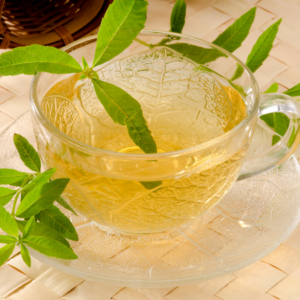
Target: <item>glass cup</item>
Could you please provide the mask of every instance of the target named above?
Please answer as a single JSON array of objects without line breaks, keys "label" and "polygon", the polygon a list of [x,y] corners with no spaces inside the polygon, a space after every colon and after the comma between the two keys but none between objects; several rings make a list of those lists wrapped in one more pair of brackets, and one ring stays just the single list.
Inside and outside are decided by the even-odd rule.
[{"label": "glass cup", "polygon": [[[131,234],[146,234],[163,232],[184,226],[218,203],[236,181],[257,174],[280,164],[293,154],[299,143],[299,103],[285,94],[260,94],[256,80],[250,70],[236,57],[222,48],[196,38],[165,32],[144,30],[126,50],[111,61],[97,68],[100,79],[119,85],[139,101],[150,129],[157,142],[159,152],[154,154],[143,154],[133,147],[127,147],[128,143],[126,128],[114,123],[106,116],[102,106],[94,108],[90,103],[79,107],[74,99],[67,96],[71,93],[67,87],[58,95],[49,91],[52,86],[63,79],[69,82],[70,75],[60,75],[40,73],[34,77],[31,88],[30,97],[34,127],[39,151],[45,168],[57,167],[56,177],[67,177],[71,180],[64,194],[65,198],[77,212],[94,221],[101,227]],[[262,153],[246,157],[258,117],[272,112],[284,112],[290,120],[289,128],[279,142]],[[91,66],[96,43],[96,36],[89,36],[63,48],[80,62],[83,55]],[[186,58],[176,51],[179,43],[186,43],[194,52]],[[79,88],[82,104],[91,94],[89,81]],[[236,80],[230,81],[238,63],[243,69],[243,74]],[[199,60],[206,53],[217,56],[209,62]],[[98,123],[109,129],[95,132]],[[98,122],[96,126],[87,116]],[[64,108],[60,112],[57,107]]]}]

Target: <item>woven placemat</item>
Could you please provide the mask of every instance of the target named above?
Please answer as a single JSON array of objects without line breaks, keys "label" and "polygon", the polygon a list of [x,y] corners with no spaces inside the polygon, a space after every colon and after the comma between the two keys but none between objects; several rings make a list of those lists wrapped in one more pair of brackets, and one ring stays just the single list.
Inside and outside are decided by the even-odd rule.
[{"label": "woven placemat", "polygon": [[[273,300],[277,299],[286,300],[300,300],[300,224],[291,236],[272,253],[261,260],[244,269],[217,279],[195,285],[173,288],[149,289],[124,288],[105,285],[86,281],[60,272],[34,259],[30,269],[23,263],[18,250],[14,252],[10,260],[0,268],[0,299],[21,300],[107,300],[111,299],[118,300]],[[245,61],[255,41],[262,32],[279,18],[283,18],[275,44],[270,56],[264,64],[255,74],[262,92],[274,82],[279,83],[280,92],[289,88],[300,82],[300,0],[186,0],[188,5],[186,25],[183,33],[212,41],[238,17],[255,5],[257,9],[257,16],[248,38],[244,42],[242,47],[235,52],[238,57]],[[2,131],[29,108],[28,92],[31,76],[20,75],[16,77],[1,77],[0,82],[0,131]],[[146,28],[150,29],[169,30],[169,17],[175,0],[150,0],[148,19]]]}]

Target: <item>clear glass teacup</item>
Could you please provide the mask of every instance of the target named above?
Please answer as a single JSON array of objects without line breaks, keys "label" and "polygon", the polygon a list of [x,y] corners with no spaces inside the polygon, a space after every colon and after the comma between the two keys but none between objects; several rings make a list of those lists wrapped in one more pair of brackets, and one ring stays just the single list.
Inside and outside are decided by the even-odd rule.
[{"label": "clear glass teacup", "polygon": [[[294,152],[299,142],[299,104],[291,97],[281,94],[260,94],[257,83],[252,73],[238,58],[219,47],[199,39],[166,32],[142,31],[130,47],[111,61],[97,68],[100,79],[113,83],[125,90],[140,102],[145,118],[158,146],[158,153],[144,154],[131,142],[125,127],[114,123],[108,116],[103,107],[95,96],[90,80],[78,81],[79,75],[58,75],[39,73],[34,77],[30,95],[34,127],[39,151],[45,168],[57,167],[57,177],[71,178],[64,197],[77,212],[99,224],[124,233],[139,234],[163,232],[184,226],[218,203],[229,190],[236,180],[246,178],[280,164]],[[289,129],[278,143],[262,153],[246,158],[258,117],[273,112],[285,112],[290,119]],[[89,36],[63,48],[80,62],[83,55],[91,65],[95,49],[96,36]],[[190,56],[177,52],[178,48],[168,45],[183,43],[199,47]],[[208,50],[218,54],[216,59],[201,63],[194,57],[204,55]],[[242,76],[234,81],[230,81],[235,71],[237,63],[244,69]]]}]

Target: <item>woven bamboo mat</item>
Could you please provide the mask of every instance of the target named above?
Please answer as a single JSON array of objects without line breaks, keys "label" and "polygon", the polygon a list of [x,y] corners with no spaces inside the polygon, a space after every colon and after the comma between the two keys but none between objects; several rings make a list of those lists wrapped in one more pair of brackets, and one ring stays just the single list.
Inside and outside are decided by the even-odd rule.
[{"label": "woven bamboo mat", "polygon": [[[120,288],[86,281],[60,272],[34,259],[30,270],[23,262],[17,249],[7,263],[0,268],[0,299],[21,300],[110,300],[205,300],[300,300],[300,224],[292,235],[272,253],[247,268],[211,281],[189,286],[174,288],[148,289]],[[262,31],[279,18],[283,18],[275,44],[268,59],[255,75],[263,92],[273,82],[279,83],[281,92],[300,82],[300,0],[186,0],[188,5],[186,26],[183,33],[212,41],[237,18],[253,6],[257,6],[257,16],[248,38],[244,42],[242,47],[235,52],[238,57],[245,61],[254,43]],[[28,92],[31,76],[22,76],[0,78],[0,132],[26,111],[29,110]],[[170,13],[175,0],[149,0],[150,4],[147,24],[148,29],[168,30]]]}]

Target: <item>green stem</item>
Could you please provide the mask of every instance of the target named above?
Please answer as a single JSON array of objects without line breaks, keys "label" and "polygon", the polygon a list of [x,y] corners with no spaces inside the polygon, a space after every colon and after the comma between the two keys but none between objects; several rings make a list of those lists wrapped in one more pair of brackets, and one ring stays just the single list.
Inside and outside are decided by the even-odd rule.
[{"label": "green stem", "polygon": [[167,43],[172,41],[174,39],[170,38],[166,38],[162,39],[159,43],[152,45],[153,47],[165,45]]},{"label": "green stem", "polygon": [[151,49],[152,49],[158,46],[162,46],[169,42],[172,42],[174,40],[180,40],[180,37],[172,36],[170,36],[170,37],[162,39],[159,43],[153,44],[149,44],[143,41],[138,38],[135,38],[135,41],[139,42],[139,43],[148,47]]},{"label": "green stem", "polygon": [[33,175],[29,175],[28,177],[24,179],[23,183],[22,183],[20,188],[18,190],[14,198],[14,201],[11,215],[14,217],[15,215],[15,210],[17,201],[21,192],[23,187],[29,182]]},{"label": "green stem", "polygon": [[154,47],[153,46],[139,39],[140,38],[135,38],[134,40],[145,46],[149,47],[150,49]]}]

